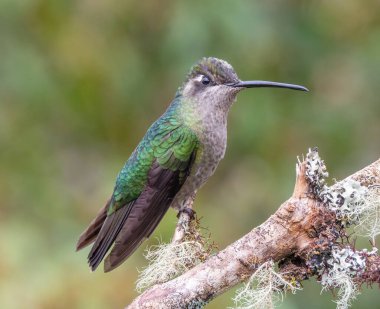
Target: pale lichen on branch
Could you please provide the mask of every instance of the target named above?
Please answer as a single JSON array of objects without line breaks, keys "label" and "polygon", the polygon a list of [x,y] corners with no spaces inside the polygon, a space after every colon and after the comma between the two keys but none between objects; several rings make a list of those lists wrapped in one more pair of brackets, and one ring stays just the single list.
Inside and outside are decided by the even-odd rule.
[{"label": "pale lichen on branch", "polygon": [[195,216],[191,218],[188,214],[185,213],[180,215],[174,236],[172,241],[168,243],[159,242],[159,244],[152,246],[146,250],[145,257],[148,262],[147,266],[139,272],[139,277],[136,283],[136,290],[140,292],[154,285],[166,282],[176,277],[192,268],[199,263],[204,262],[211,253],[217,247],[210,241],[209,237],[204,236],[201,232],[200,221]]},{"label": "pale lichen on branch", "polygon": [[262,264],[240,289],[237,290],[236,295],[233,300],[237,309],[267,309],[272,308],[284,298],[284,294],[288,291],[295,294],[297,290],[301,289],[300,285],[295,281],[291,282],[284,278],[281,274],[276,272],[274,268],[274,261],[269,261]]}]

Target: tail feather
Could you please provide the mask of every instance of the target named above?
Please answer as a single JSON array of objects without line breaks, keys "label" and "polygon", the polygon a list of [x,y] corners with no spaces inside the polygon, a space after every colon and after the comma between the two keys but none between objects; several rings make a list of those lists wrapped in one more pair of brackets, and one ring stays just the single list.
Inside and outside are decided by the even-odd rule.
[{"label": "tail feather", "polygon": [[94,242],[101,229],[104,222],[107,216],[107,212],[109,204],[110,204],[110,200],[108,200],[108,201],[103,208],[101,208],[97,215],[94,219],[89,225],[86,229],[86,230],[82,232],[77,243],[76,250],[78,251],[82,249],[90,244]]},{"label": "tail feather", "polygon": [[109,249],[112,245],[124,224],[132,207],[133,201],[129,204],[122,207],[107,217],[103,224],[94,244],[88,256],[88,262],[93,272],[97,268],[106,254]]}]

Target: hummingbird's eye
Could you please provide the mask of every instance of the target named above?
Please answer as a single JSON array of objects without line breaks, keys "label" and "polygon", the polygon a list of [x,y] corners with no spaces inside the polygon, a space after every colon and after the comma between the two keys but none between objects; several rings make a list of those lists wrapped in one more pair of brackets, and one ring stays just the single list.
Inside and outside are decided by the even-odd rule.
[{"label": "hummingbird's eye", "polygon": [[203,75],[201,81],[203,85],[206,85],[210,84],[210,80],[207,76]]}]

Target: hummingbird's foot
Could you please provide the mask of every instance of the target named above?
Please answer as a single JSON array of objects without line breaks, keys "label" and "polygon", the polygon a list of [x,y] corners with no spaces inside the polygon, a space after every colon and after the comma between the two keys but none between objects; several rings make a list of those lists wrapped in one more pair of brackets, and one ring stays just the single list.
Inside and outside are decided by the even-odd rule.
[{"label": "hummingbird's foot", "polygon": [[176,228],[172,242],[175,243],[180,243],[184,240],[186,235],[188,235],[192,233],[191,223],[195,220],[195,211],[188,207],[184,207],[178,212],[177,216],[178,220]]},{"label": "hummingbird's foot", "polygon": [[183,213],[184,213],[188,215],[190,219],[190,220],[194,220],[195,218],[196,213],[192,208],[186,207],[182,209],[178,212],[177,217],[178,218],[180,218],[182,212]]}]

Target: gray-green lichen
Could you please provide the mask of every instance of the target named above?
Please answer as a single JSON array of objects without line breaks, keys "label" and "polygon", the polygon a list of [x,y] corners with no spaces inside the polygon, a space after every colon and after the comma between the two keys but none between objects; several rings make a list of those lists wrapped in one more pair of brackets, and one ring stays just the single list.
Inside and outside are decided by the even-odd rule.
[{"label": "gray-green lichen", "polygon": [[328,174],[324,161],[320,158],[317,147],[315,147],[311,149],[310,148],[306,156],[306,171],[305,173],[306,179],[309,184],[311,191],[315,196],[319,196],[326,188],[325,180],[328,176]]},{"label": "gray-green lichen", "polygon": [[[327,186],[325,181],[328,174],[324,161],[319,156],[317,148],[309,149],[309,150],[306,156],[306,177],[312,194],[323,203],[326,207],[334,212],[337,218],[341,223],[344,228],[351,225],[359,224],[362,216],[366,213],[368,209],[366,201],[369,191],[367,187],[361,185],[358,181],[351,179],[343,180],[331,187]],[[371,209],[374,211],[373,206]]]},{"label": "gray-green lichen", "polygon": [[343,226],[346,226],[358,223],[362,212],[362,208],[365,202],[365,197],[368,191],[368,189],[355,180],[350,179],[339,182],[332,188],[327,187],[322,191],[320,196],[322,200],[331,210],[335,212],[337,219],[341,222]]},{"label": "gray-green lichen", "polygon": [[342,247],[334,246],[328,256],[325,260],[324,267],[319,270],[323,289],[338,289],[336,302],[338,309],[344,309],[348,308],[359,293],[355,279],[356,278],[360,278],[360,275],[366,270],[366,262],[369,256],[377,254],[377,248],[373,248],[370,252],[366,249],[359,251],[353,250],[350,246]]}]

